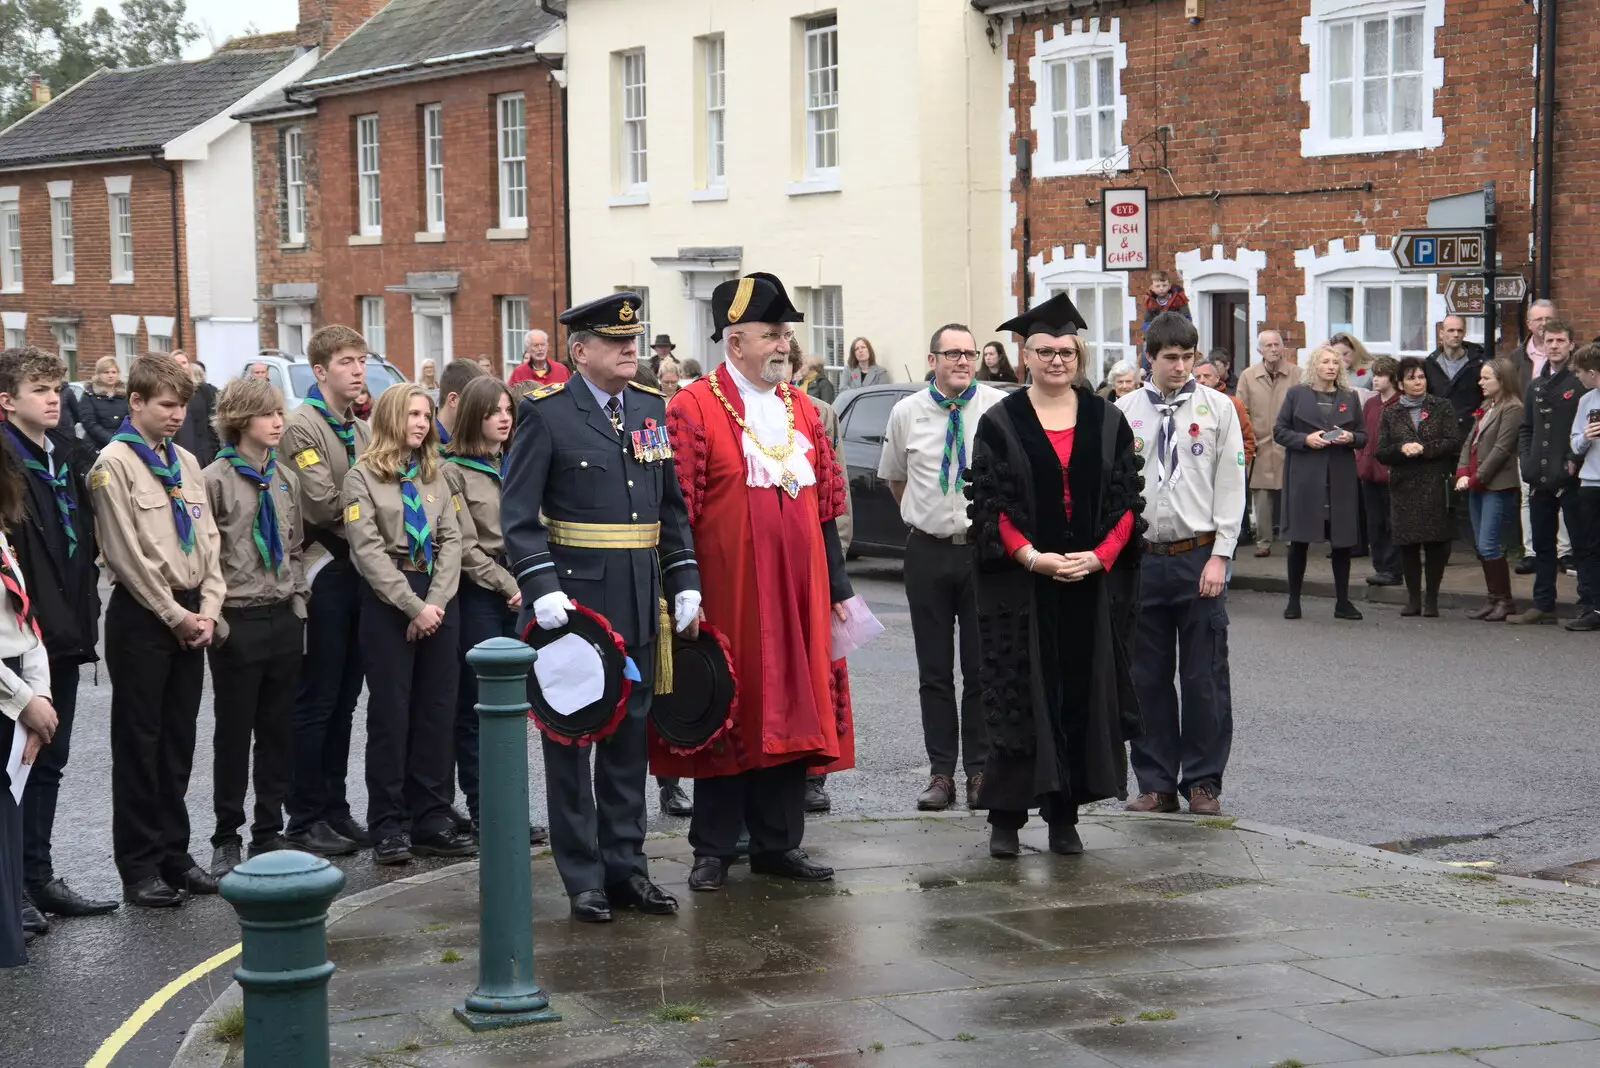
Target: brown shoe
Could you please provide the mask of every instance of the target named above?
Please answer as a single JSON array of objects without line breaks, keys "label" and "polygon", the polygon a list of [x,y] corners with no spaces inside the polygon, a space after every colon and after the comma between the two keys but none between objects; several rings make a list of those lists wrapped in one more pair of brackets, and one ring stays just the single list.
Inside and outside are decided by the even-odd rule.
[{"label": "brown shoe", "polygon": [[1189,810],[1191,814],[1208,816],[1213,815],[1219,815],[1221,811],[1219,796],[1212,788],[1206,785],[1197,785],[1191,789],[1189,797]]},{"label": "brown shoe", "polygon": [[966,802],[969,810],[977,811],[984,807],[978,802],[983,780],[983,772],[968,774],[966,781]]},{"label": "brown shoe", "polygon": [[1258,544],[1254,551],[1254,557],[1261,558],[1270,556],[1271,550],[1270,544]]},{"label": "brown shoe", "polygon": [[1531,606],[1527,611],[1514,615],[1508,616],[1505,622],[1512,624],[1525,625],[1553,625],[1558,621],[1555,612],[1546,612]]},{"label": "brown shoe", "polygon": [[955,795],[955,789],[952,777],[935,773],[930,779],[929,786],[917,797],[917,806],[919,810],[932,811],[945,810],[952,802]]},{"label": "brown shoe", "polygon": [[1137,812],[1175,813],[1180,811],[1177,793],[1144,792],[1139,795],[1125,806],[1126,811]]}]

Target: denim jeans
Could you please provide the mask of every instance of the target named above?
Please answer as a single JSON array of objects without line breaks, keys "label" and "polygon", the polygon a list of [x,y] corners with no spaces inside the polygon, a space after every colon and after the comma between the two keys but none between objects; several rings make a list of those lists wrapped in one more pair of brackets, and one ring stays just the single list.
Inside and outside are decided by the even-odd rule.
[{"label": "denim jeans", "polygon": [[1518,508],[1519,494],[1516,489],[1500,491],[1471,491],[1469,498],[1470,513],[1477,555],[1483,560],[1497,560],[1504,556],[1502,533],[1506,517]]}]

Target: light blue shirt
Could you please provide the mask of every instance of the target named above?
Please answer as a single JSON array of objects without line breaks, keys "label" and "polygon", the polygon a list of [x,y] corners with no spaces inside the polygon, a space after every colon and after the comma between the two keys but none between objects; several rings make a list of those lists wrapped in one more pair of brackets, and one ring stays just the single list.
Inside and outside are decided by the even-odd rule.
[{"label": "light blue shirt", "polygon": [[1573,420],[1570,438],[1570,443],[1573,455],[1582,458],[1579,474],[1582,487],[1600,488],[1600,448],[1592,448],[1595,442],[1584,438],[1584,433],[1588,423],[1588,413],[1600,409],[1600,388],[1586,392],[1581,398]]},{"label": "light blue shirt", "polygon": [[622,394],[620,390],[616,395],[606,393],[584,376],[580,374],[574,376],[581,379],[603,409],[607,406],[612,399],[616,399],[621,403]]}]

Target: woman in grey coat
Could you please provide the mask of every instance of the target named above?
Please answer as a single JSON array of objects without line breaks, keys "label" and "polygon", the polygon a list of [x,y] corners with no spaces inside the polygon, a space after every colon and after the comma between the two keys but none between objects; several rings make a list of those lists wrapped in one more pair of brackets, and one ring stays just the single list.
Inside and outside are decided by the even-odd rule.
[{"label": "woman in grey coat", "polygon": [[847,390],[884,383],[890,380],[887,368],[881,366],[876,363],[875,351],[870,341],[864,337],[857,337],[851,343],[846,363],[846,372],[840,389],[841,393]]},{"label": "woman in grey coat", "polygon": [[1350,384],[1340,351],[1325,343],[1307,359],[1300,384],[1289,388],[1274,425],[1273,440],[1285,449],[1280,529],[1290,548],[1288,563],[1289,600],[1283,618],[1301,618],[1300,596],[1311,542],[1331,543],[1336,597],[1335,617],[1357,621],[1364,617],[1349,600],[1350,550],[1360,542],[1360,491],[1355,454],[1367,441],[1360,400]]},{"label": "woman in grey coat", "polygon": [[1394,407],[1384,409],[1380,424],[1377,460],[1389,466],[1392,540],[1402,551],[1402,573],[1409,597],[1401,615],[1437,617],[1439,591],[1455,531],[1450,511],[1449,495],[1462,438],[1454,409],[1448,400],[1427,393],[1426,362],[1415,356],[1400,360],[1401,399]]}]

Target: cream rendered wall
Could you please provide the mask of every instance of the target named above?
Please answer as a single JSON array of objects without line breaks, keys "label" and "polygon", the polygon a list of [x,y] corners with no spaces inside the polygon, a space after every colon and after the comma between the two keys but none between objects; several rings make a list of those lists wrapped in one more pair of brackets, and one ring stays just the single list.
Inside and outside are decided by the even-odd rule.
[{"label": "cream rendered wall", "polygon": [[[650,288],[652,331],[672,333],[680,355],[697,355],[693,302],[685,297],[683,273],[651,262],[686,247],[741,246],[740,273],[763,269],[779,275],[789,288],[842,286],[845,338],[868,335],[897,380],[923,376],[928,330],[950,319],[972,320],[981,336],[1000,319],[1004,285],[992,236],[1000,227],[999,164],[993,153],[1001,114],[1000,66],[984,39],[984,20],[963,0],[837,0],[836,6],[783,0],[570,0],[567,51],[574,300],[588,300],[624,285]],[[830,10],[838,12],[840,77],[840,180],[838,192],[790,195],[804,165],[795,145],[802,83],[794,20]],[[648,204],[612,207],[618,189],[615,53],[641,47],[646,50],[649,177]],[[723,33],[726,59],[726,200],[697,201],[700,58],[696,37]]]}]

